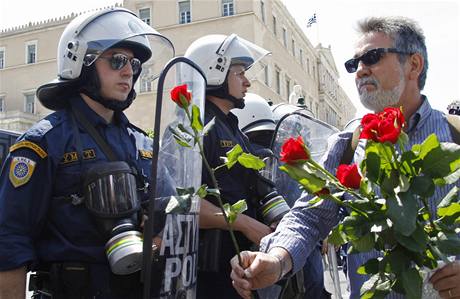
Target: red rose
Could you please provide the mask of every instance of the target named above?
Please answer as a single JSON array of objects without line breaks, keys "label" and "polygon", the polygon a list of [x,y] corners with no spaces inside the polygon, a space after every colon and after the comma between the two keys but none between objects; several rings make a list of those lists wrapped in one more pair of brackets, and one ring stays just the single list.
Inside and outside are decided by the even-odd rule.
[{"label": "red rose", "polygon": [[288,164],[292,164],[303,163],[309,159],[309,153],[303,140],[301,136],[297,137],[297,139],[289,138],[282,146],[280,156],[280,160]]},{"label": "red rose", "polygon": [[358,189],[362,178],[358,171],[357,164],[347,165],[346,164],[342,164],[338,166],[336,176],[342,185],[343,185],[349,188]]},{"label": "red rose", "polygon": [[359,138],[366,139],[370,139],[376,142],[384,143],[384,142],[388,141],[394,144],[396,143],[403,127],[405,120],[400,108],[385,108],[384,111],[376,114],[366,114],[361,121],[362,130]]},{"label": "red rose", "polygon": [[[184,103],[183,105],[184,100],[187,104],[190,104],[191,100],[191,93],[187,90],[187,86],[188,85],[185,84],[174,87],[171,91],[170,93],[171,95],[171,99],[178,105],[183,108],[184,108]],[[182,97],[182,102],[181,100]]]}]

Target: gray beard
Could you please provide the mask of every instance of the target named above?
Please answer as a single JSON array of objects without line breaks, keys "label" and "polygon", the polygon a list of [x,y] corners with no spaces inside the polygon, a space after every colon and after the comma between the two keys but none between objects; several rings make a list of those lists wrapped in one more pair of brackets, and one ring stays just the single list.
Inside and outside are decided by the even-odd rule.
[{"label": "gray beard", "polygon": [[393,107],[397,105],[404,89],[405,81],[401,71],[399,84],[390,90],[382,90],[379,82],[373,77],[369,77],[361,80],[361,82],[365,81],[369,81],[374,83],[377,87],[375,91],[368,92],[365,88],[360,94],[360,100],[364,107],[375,112],[383,111],[384,108],[389,107]]}]

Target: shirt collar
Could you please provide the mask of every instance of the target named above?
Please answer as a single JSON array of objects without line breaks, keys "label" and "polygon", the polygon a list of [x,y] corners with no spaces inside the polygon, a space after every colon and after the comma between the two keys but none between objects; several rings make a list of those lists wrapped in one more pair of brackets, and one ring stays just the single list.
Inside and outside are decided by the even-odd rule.
[{"label": "shirt collar", "polygon": [[[73,99],[72,100],[76,107],[87,119],[94,127],[101,125],[104,126],[108,126],[108,125],[104,118],[103,118],[87,105],[87,103],[80,97],[82,96],[79,96]],[[126,116],[123,112],[115,112],[114,115],[114,124],[116,124],[127,125],[129,122]]]},{"label": "shirt collar", "polygon": [[422,103],[418,109],[410,118],[407,123],[408,124],[408,128],[407,133],[411,132],[424,125],[425,121],[426,122],[430,115],[432,111],[431,105],[429,103],[426,97],[427,96],[422,95]]},{"label": "shirt collar", "polygon": [[230,112],[226,115],[219,107],[212,102],[210,101],[206,101],[206,104],[205,109],[208,110],[208,109],[213,111],[213,114],[218,118],[222,120],[227,121],[233,124],[238,125],[238,120],[236,116],[231,112]]}]

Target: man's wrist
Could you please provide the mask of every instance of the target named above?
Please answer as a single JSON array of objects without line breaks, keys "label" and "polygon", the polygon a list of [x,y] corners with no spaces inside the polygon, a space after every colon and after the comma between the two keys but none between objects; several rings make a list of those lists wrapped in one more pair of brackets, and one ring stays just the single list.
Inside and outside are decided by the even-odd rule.
[{"label": "man's wrist", "polygon": [[269,251],[269,255],[273,256],[274,257],[278,260],[280,267],[280,271],[278,279],[278,281],[284,277],[287,273],[289,273],[292,268],[292,263],[291,258],[288,252],[283,248],[279,247],[275,247]]}]

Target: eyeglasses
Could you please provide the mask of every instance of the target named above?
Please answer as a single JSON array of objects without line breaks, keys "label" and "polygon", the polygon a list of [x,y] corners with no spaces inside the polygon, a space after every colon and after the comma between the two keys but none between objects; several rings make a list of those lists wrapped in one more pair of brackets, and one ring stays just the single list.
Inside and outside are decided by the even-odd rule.
[{"label": "eyeglasses", "polygon": [[119,53],[115,53],[117,54],[114,54],[110,57],[99,56],[99,58],[108,60],[110,63],[112,69],[115,70],[120,70],[129,62],[131,65],[132,70],[134,75],[136,75],[140,72],[141,68],[141,64],[142,64],[140,60],[136,58],[129,58],[127,55]]},{"label": "eyeglasses", "polygon": [[355,58],[353,58],[345,62],[345,66],[346,70],[350,73],[353,73],[357,71],[358,65],[361,60],[366,66],[370,66],[375,64],[378,63],[385,53],[395,53],[400,54],[411,55],[411,53],[404,52],[399,50],[395,48],[377,48],[368,51],[359,57]]}]

